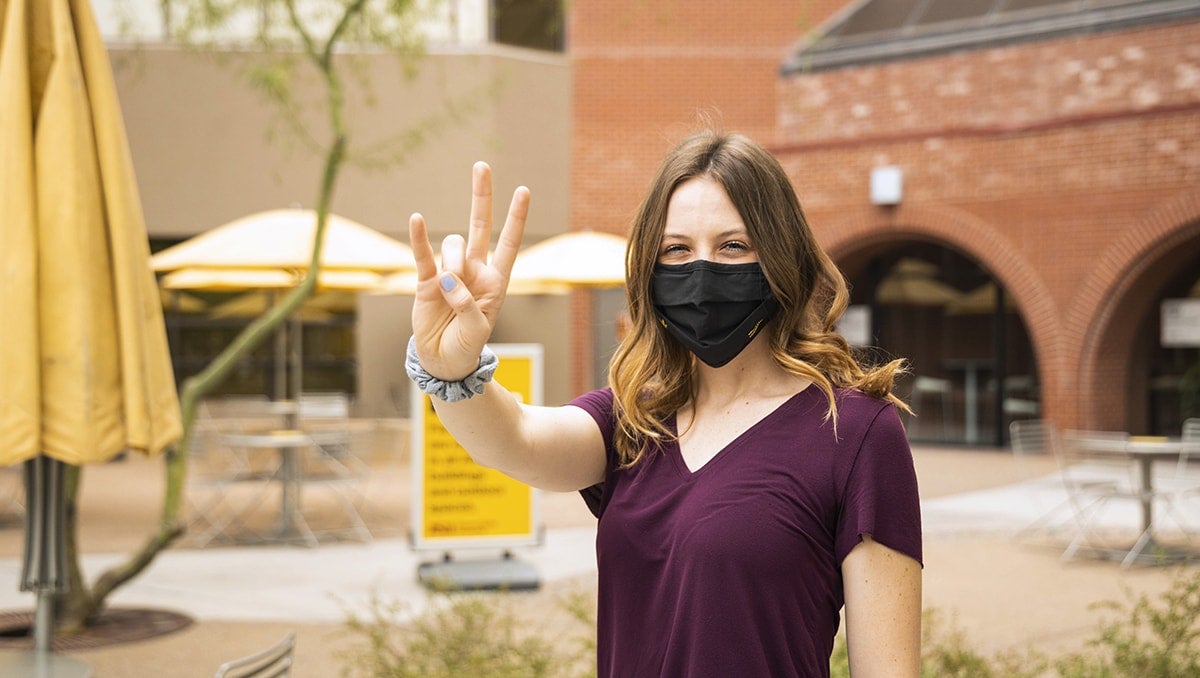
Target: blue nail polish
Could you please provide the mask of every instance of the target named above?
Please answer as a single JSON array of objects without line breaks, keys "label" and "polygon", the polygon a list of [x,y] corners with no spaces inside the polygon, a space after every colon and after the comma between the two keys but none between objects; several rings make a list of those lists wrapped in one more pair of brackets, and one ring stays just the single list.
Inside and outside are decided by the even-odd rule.
[{"label": "blue nail polish", "polygon": [[448,291],[452,290],[456,286],[456,282],[452,275],[448,274],[444,274],[439,282],[441,286],[444,291]]}]

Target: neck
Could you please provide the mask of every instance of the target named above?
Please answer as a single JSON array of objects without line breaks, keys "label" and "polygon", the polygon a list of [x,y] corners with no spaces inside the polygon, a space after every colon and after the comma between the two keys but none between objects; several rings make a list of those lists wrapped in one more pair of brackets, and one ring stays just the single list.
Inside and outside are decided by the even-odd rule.
[{"label": "neck", "polygon": [[791,395],[803,389],[808,382],[785,371],[772,356],[768,337],[765,332],[759,336],[737,356],[723,367],[715,368],[698,361],[696,403],[716,403]]}]

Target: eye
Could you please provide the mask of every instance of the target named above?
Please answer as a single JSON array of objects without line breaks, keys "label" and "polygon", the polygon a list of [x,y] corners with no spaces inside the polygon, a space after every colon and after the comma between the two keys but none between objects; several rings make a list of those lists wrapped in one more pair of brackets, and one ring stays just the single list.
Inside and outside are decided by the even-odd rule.
[{"label": "eye", "polygon": [[730,241],[723,244],[720,249],[735,252],[748,252],[752,249],[747,242],[740,241]]},{"label": "eye", "polygon": [[678,243],[671,243],[663,246],[660,253],[660,256],[664,256],[668,255],[685,253],[689,250],[685,245]]}]

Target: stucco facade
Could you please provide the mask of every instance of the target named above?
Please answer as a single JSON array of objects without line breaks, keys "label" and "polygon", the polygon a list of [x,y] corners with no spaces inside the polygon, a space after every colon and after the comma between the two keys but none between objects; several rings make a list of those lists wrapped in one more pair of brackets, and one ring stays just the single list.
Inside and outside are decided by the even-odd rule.
[{"label": "stucco facade", "polygon": [[[484,159],[493,166],[497,196],[510,196],[517,185],[528,185],[533,195],[526,241],[533,242],[568,230],[569,65],[561,54],[486,44],[432,52],[420,63],[415,79],[404,77],[394,57],[383,53],[368,56],[350,94],[348,124],[352,155],[378,151],[389,138],[415,128],[427,132],[427,141],[398,162],[388,161],[373,167],[350,162],[338,179],[332,211],[407,243],[408,215],[419,210],[426,218],[435,241],[463,229],[468,218],[472,163]],[[167,46],[111,46],[111,53],[150,238],[166,242],[183,239],[255,212],[293,206],[311,208],[317,197],[323,157],[300,143],[282,127],[276,113],[244,80],[254,55],[235,50],[215,55]],[[366,417],[407,417],[410,385],[403,368],[403,345],[411,333],[410,296],[363,294],[359,296],[351,358],[356,375],[355,414]],[[560,401],[569,397],[567,348],[560,339],[568,316],[567,297],[513,297],[493,340],[500,342],[538,342],[546,346],[545,398]],[[322,92],[308,80],[297,91],[317,131],[323,130],[312,99]],[[497,219],[502,220],[508,199],[496,200]]]}]

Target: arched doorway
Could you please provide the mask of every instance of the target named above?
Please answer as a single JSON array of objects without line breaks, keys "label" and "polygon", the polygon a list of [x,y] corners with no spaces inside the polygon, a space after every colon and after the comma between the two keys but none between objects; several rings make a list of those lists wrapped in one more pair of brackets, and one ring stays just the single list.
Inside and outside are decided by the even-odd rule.
[{"label": "arched doorway", "polygon": [[1109,301],[1096,316],[1105,320],[1096,324],[1090,333],[1093,343],[1083,368],[1093,376],[1087,389],[1092,404],[1084,416],[1086,427],[1127,431],[1136,435],[1179,436],[1184,419],[1200,416],[1200,223],[1193,223],[1177,229],[1144,250],[1110,293]]},{"label": "arched doorway", "polygon": [[877,245],[844,255],[838,262],[851,287],[851,309],[848,319],[861,321],[846,331],[848,340],[866,349],[875,362],[901,356],[908,360],[912,372],[897,383],[897,392],[917,413],[905,423],[913,441],[976,445],[1005,445],[1010,421],[1041,416],[1041,398],[1035,354],[1024,322],[1003,286],[980,262],[958,250],[936,242],[908,240]]},{"label": "arched doorway", "polygon": [[1146,324],[1137,340],[1148,357],[1146,364],[1144,412],[1147,432],[1151,435],[1179,435],[1186,419],[1200,416],[1200,247],[1191,262],[1173,275],[1157,296],[1158,315]]}]

